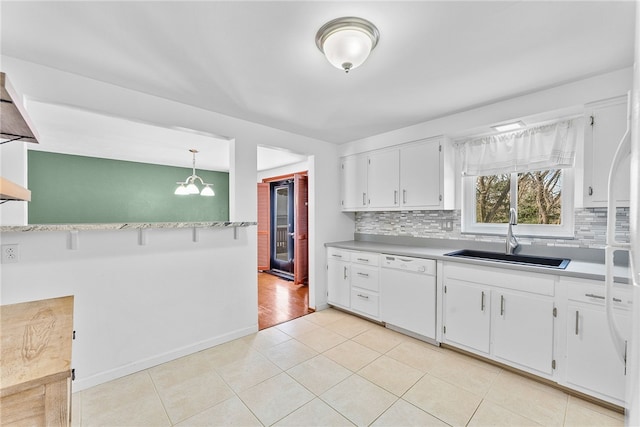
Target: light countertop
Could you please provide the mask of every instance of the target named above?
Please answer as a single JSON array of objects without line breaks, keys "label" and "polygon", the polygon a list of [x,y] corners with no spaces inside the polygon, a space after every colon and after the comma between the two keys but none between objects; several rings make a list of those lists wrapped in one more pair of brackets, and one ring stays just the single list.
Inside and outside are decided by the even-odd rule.
[{"label": "light countertop", "polygon": [[[467,263],[471,264],[541,273],[603,281],[605,277],[605,263],[573,259],[569,257],[571,261],[566,269],[562,269],[532,266],[475,259],[450,257],[444,255],[457,249],[443,246],[439,247],[435,245],[429,246],[416,246],[365,241],[353,240],[349,241],[333,242],[325,244],[326,247],[332,247],[344,249],[421,258]],[[614,266],[614,282],[628,283],[629,271],[628,267]]]}]

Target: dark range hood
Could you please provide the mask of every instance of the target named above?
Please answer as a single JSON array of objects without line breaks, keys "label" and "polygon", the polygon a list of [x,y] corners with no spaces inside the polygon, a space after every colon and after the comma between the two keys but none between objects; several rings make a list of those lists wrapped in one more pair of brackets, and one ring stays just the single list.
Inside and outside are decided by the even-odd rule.
[{"label": "dark range hood", "polygon": [[[38,136],[30,122],[18,95],[13,89],[6,77],[5,72],[0,72],[0,87],[1,91],[0,114],[0,144],[16,141],[21,141],[34,143],[38,143]],[[0,200],[7,200],[30,201],[31,197],[31,192],[27,189],[11,181],[0,176]]]},{"label": "dark range hood", "polygon": [[1,99],[0,106],[0,138],[2,138],[2,143],[18,140],[26,142],[38,143],[38,136],[30,122],[22,104],[14,102],[18,97],[6,77],[5,72],[0,72]]}]

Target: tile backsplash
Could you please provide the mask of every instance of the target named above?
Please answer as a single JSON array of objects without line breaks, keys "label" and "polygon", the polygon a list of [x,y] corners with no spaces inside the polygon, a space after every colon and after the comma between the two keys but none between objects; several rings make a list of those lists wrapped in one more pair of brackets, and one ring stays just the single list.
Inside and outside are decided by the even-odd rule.
[{"label": "tile backsplash", "polygon": [[[461,212],[457,210],[446,211],[396,211],[374,212],[356,212],[355,217],[355,233],[391,236],[403,236],[495,242],[504,242],[504,236],[472,234],[461,233]],[[574,221],[575,233],[573,239],[536,238],[518,237],[519,242],[523,244],[546,246],[602,249],[605,245],[605,241],[607,214],[607,208],[586,208],[575,210]],[[629,208],[618,208],[616,212],[616,238],[623,241],[629,242]],[[453,226],[449,232],[444,229],[448,222]]]}]

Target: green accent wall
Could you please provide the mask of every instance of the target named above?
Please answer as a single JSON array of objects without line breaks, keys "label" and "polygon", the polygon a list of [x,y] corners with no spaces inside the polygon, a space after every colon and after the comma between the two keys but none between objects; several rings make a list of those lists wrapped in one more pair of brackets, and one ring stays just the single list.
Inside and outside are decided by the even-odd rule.
[{"label": "green accent wall", "polygon": [[197,195],[179,196],[174,194],[176,183],[191,175],[192,169],[168,166],[28,150],[28,186],[32,193],[32,199],[28,206],[28,224],[158,222],[229,221],[229,174],[225,172],[209,171],[196,169],[196,174],[208,183],[213,183],[215,197],[204,197]]}]

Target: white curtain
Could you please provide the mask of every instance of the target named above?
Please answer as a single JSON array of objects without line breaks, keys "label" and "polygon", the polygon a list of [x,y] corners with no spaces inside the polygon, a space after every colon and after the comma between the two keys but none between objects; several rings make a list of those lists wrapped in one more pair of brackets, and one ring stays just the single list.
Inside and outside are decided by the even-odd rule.
[{"label": "white curtain", "polygon": [[574,165],[577,136],[577,127],[572,119],[534,128],[464,141],[459,145],[462,153],[462,174],[468,176],[488,175],[570,167]]}]

